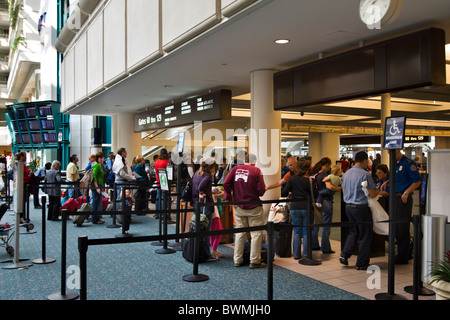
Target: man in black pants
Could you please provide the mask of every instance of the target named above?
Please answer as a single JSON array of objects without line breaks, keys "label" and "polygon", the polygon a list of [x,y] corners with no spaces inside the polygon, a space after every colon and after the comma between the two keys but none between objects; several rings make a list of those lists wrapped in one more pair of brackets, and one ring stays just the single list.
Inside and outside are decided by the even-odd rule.
[{"label": "man in black pants", "polygon": [[375,198],[379,192],[375,190],[374,182],[369,171],[367,171],[368,165],[368,156],[366,152],[361,151],[356,154],[355,159],[355,165],[344,174],[342,185],[344,202],[346,203],[346,213],[350,223],[362,223],[350,226],[350,231],[343,250],[339,259],[340,263],[348,266],[348,259],[358,242],[358,255],[356,265],[356,270],[365,270],[369,267],[372,236],[372,215],[368,205],[367,197],[362,189],[361,182],[367,181],[368,196]]},{"label": "man in black pants", "polygon": [[410,239],[410,221],[412,213],[413,202],[412,195],[413,191],[419,187],[421,183],[421,178],[416,163],[412,160],[403,155],[398,148],[396,151],[396,183],[395,187],[396,203],[396,220],[405,222],[396,224],[396,239],[398,247],[398,255],[395,260],[395,264],[408,264],[408,260],[411,254],[409,249]]}]

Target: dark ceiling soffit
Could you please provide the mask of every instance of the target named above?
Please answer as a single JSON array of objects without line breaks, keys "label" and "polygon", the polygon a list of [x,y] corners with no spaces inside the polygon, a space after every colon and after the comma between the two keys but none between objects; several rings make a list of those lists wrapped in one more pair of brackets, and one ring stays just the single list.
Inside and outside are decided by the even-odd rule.
[{"label": "dark ceiling soffit", "polygon": [[420,88],[446,85],[445,56],[445,33],[442,29],[430,28],[415,33],[363,47],[280,72],[274,74],[274,110],[299,110],[303,107],[378,95],[389,92],[396,92]]}]

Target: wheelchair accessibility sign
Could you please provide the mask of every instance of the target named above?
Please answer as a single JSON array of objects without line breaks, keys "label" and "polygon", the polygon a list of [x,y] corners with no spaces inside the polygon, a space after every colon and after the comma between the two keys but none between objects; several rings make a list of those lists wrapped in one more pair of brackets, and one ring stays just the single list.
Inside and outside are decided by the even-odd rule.
[{"label": "wheelchair accessibility sign", "polygon": [[383,149],[403,149],[406,127],[406,117],[390,117],[386,118],[384,136],[384,140]]}]

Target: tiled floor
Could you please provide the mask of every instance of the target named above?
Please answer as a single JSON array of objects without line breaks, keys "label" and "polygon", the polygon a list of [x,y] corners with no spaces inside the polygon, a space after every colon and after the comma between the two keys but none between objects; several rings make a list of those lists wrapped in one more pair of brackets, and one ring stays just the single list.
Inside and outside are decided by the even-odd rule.
[{"label": "tiled floor", "polygon": [[[276,257],[275,264],[282,267],[350,292],[371,300],[375,300],[375,295],[379,293],[388,293],[388,253],[383,257],[379,257],[371,258],[371,265],[379,267],[381,278],[379,282],[380,288],[369,289],[376,285],[375,276],[374,271],[360,271],[355,269],[356,256],[352,256],[349,260],[349,265],[345,266],[339,263],[340,249],[341,245],[339,241],[331,240],[332,248],[337,253],[324,255],[319,251],[313,251],[313,258],[322,261],[322,264],[317,266],[308,266],[302,265],[292,258],[282,258]],[[394,275],[395,285],[395,294],[400,295],[409,300],[413,300],[413,295],[404,291],[405,286],[413,286],[413,263],[411,259],[408,265],[395,265],[395,271]],[[435,295],[431,296],[419,296],[419,300],[435,300]]]}]

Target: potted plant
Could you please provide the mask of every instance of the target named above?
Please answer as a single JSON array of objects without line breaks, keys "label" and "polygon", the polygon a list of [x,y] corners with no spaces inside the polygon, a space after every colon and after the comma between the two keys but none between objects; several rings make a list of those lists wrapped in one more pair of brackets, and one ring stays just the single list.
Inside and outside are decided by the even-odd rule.
[{"label": "potted plant", "polygon": [[430,274],[432,277],[428,283],[433,286],[436,293],[436,300],[450,300],[450,250],[445,253],[444,259],[443,259],[436,263],[434,263],[434,267]]}]

